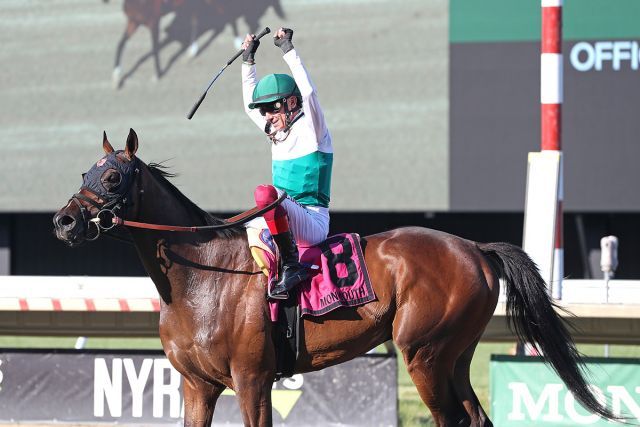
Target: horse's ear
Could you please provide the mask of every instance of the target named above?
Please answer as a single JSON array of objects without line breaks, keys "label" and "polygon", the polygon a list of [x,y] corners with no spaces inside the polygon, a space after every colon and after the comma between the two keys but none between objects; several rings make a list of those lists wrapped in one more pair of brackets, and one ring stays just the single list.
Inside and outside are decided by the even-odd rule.
[{"label": "horse's ear", "polygon": [[111,144],[110,143],[107,138],[106,131],[103,131],[103,148],[105,152],[107,155],[112,153],[115,151]]},{"label": "horse's ear", "polygon": [[138,139],[137,135],[134,130],[131,128],[127,139],[125,151],[126,156],[131,160],[132,159],[133,159],[138,148]]}]

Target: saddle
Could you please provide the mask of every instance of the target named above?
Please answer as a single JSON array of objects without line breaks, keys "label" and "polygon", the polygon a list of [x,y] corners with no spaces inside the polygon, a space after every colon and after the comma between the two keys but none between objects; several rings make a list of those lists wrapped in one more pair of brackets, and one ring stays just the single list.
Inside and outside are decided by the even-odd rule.
[{"label": "saddle", "polygon": [[[312,246],[299,246],[300,263],[310,269],[310,279],[305,283],[299,284],[298,302],[301,307],[301,315],[320,316],[340,307],[352,307],[364,304],[376,299],[375,294],[371,285],[362,250],[362,240],[358,234],[352,233],[344,233],[331,236],[319,244]],[[269,279],[269,286],[271,286],[277,273],[277,252],[268,230],[258,230],[251,228],[247,228],[249,244],[253,257],[263,272]],[[272,321],[277,319],[276,312],[272,311]],[[271,307],[275,308],[276,301],[271,301]]]},{"label": "saddle", "polygon": [[[293,290],[287,300],[269,301],[271,317],[276,331],[274,338],[277,360],[277,378],[291,376],[298,356],[298,348],[304,335],[302,316],[321,316],[340,307],[355,307],[376,299],[365,264],[362,247],[364,242],[357,233],[332,235],[319,245],[309,247],[299,246],[300,262],[311,269],[311,277],[306,283],[302,283]],[[268,287],[274,283],[278,267],[276,247],[268,231],[251,228],[247,228],[248,240],[252,255],[263,273],[269,278]]]}]

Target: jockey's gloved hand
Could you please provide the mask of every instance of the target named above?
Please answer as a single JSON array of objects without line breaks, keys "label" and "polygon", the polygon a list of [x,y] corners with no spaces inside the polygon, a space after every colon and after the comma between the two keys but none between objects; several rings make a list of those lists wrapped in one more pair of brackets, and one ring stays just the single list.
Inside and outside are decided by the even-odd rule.
[{"label": "jockey's gloved hand", "polygon": [[285,54],[294,48],[292,42],[293,33],[294,33],[292,29],[286,28],[280,28],[274,36],[274,44],[282,49],[283,53]]},{"label": "jockey's gloved hand", "polygon": [[244,51],[242,55],[244,63],[251,65],[255,63],[255,54],[260,44],[259,40],[254,37],[256,36],[248,33],[242,45]]}]

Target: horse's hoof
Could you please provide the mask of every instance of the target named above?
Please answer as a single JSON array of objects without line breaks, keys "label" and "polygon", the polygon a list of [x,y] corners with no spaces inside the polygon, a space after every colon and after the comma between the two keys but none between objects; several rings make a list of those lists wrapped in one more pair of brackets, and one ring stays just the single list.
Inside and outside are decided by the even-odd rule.
[{"label": "horse's hoof", "polygon": [[112,76],[112,84],[114,89],[119,89],[121,86],[122,82],[121,69],[120,67],[116,67],[113,71]]},{"label": "horse's hoof", "polygon": [[241,49],[244,39],[240,37],[235,37],[234,42],[234,46],[237,50]]},{"label": "horse's hoof", "polygon": [[194,43],[190,46],[188,54],[190,58],[194,58],[198,55],[199,49],[199,47],[197,43]]}]

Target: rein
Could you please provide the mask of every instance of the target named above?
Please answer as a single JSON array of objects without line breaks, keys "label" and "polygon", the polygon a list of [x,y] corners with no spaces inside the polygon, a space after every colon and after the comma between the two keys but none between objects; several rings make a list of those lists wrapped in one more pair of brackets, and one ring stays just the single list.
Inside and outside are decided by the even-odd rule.
[{"label": "rein", "polygon": [[[71,201],[78,206],[85,221],[96,228],[96,234],[87,240],[96,240],[102,232],[106,232],[119,225],[135,228],[180,232],[195,232],[213,230],[222,230],[235,227],[259,216],[279,205],[288,195],[284,193],[272,203],[262,208],[255,207],[240,214],[227,219],[223,219],[221,224],[201,226],[185,226],[156,224],[125,220],[117,215],[115,211],[123,211],[130,203],[127,197],[130,191],[132,183],[139,171],[138,165],[134,163],[132,171],[134,177],[128,180],[126,187],[116,195],[110,196],[100,193],[86,185],[82,186],[79,192],[72,196]],[[81,201],[90,205],[99,211],[93,219],[88,209]]]},{"label": "rein", "polygon": [[[270,204],[262,208],[255,207],[240,214],[224,220],[222,224],[205,226],[182,226],[155,224],[140,222],[125,220],[117,216],[111,211],[109,211],[113,216],[112,221],[113,225],[121,225],[129,227],[155,230],[185,232],[194,232],[210,230],[219,230],[231,228],[237,226],[257,217],[274,208],[284,201],[288,194],[283,193],[279,198]],[[99,220],[95,222],[99,225]],[[100,213],[108,211],[103,210]]]}]

